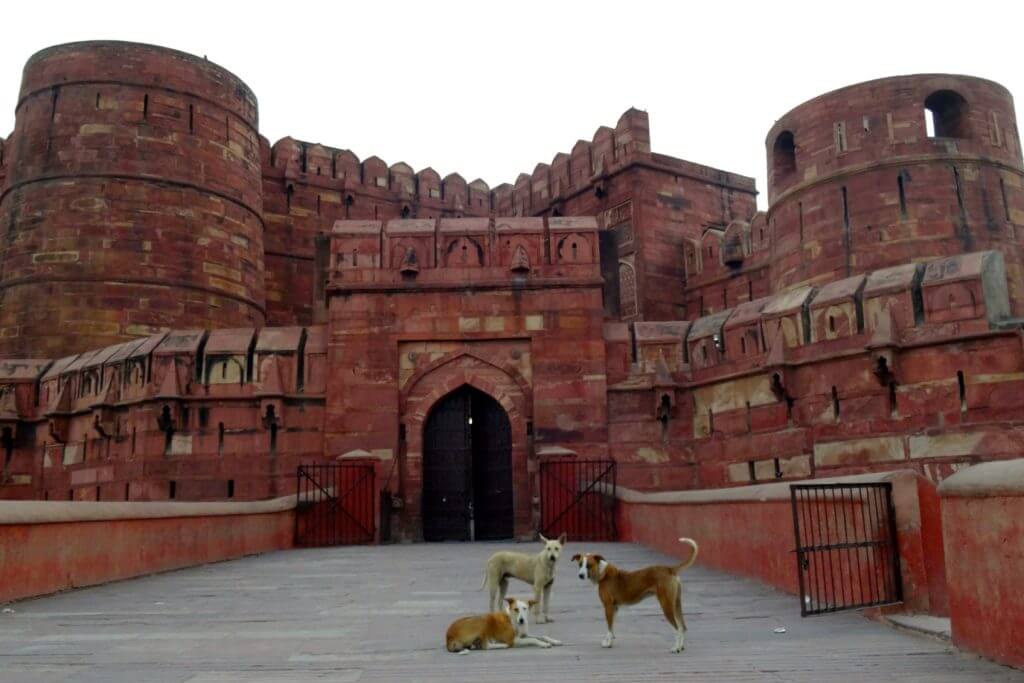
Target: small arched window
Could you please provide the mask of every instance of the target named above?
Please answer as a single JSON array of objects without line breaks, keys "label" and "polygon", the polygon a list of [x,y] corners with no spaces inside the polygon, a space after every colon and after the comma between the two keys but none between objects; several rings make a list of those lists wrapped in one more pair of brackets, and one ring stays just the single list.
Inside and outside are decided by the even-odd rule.
[{"label": "small arched window", "polygon": [[928,96],[924,101],[927,137],[942,138],[965,138],[969,137],[967,121],[967,102],[961,95],[951,90],[939,90]]},{"label": "small arched window", "polygon": [[789,131],[783,131],[776,139],[774,144],[772,157],[774,173],[778,176],[784,176],[794,172],[796,169],[795,144],[793,133]]}]

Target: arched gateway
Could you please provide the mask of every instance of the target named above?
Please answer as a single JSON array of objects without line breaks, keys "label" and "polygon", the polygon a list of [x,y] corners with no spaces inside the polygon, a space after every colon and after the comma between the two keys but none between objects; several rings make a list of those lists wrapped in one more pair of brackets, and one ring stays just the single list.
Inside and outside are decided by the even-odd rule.
[{"label": "arched gateway", "polygon": [[512,538],[514,530],[512,439],[509,417],[501,405],[485,393],[466,384],[436,402],[428,417],[423,432],[423,478],[422,511],[424,539],[430,541],[457,540],[488,540]]}]

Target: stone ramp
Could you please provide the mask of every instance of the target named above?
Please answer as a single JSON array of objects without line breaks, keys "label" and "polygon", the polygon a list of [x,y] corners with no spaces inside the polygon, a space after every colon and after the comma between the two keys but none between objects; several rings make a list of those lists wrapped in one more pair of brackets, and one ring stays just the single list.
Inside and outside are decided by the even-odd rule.
[{"label": "stone ramp", "polygon": [[[453,543],[373,547],[345,547],[288,551],[106,585],[15,604],[13,613],[0,614],[0,682],[131,682],[176,683],[414,681],[664,681],[866,681],[899,680],[958,681],[1020,681],[1024,673],[953,652],[945,643],[900,632],[847,613],[801,620],[795,598],[731,576],[696,567],[684,572],[684,608],[689,628],[686,652],[671,655],[672,634],[653,600],[619,612],[616,647],[607,651],[598,645],[606,629],[594,586],[578,580],[567,557],[582,550],[599,552],[626,569],[668,560],[641,546],[622,544],[569,544],[559,568],[553,598],[553,623],[532,629],[565,641],[564,647],[449,654],[442,649],[445,629],[454,617],[486,609],[486,593],[478,590],[486,557],[499,548],[533,551],[539,544]],[[528,596],[528,586],[513,582],[512,595]]]}]

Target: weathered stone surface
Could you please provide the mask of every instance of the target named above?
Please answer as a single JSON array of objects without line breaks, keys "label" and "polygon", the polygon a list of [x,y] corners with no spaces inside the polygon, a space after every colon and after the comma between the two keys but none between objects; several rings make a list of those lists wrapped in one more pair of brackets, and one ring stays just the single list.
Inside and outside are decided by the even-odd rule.
[{"label": "weathered stone surface", "polygon": [[[937,75],[899,77],[850,86],[804,103],[781,118],[769,134],[769,211],[756,212],[753,179],[652,152],[648,115],[635,109],[510,183],[496,186],[289,138],[271,144],[258,134],[255,97],[235,76],[208,61],[153,46],[102,42],[53,47],[29,59],[14,133],[0,142],[0,223],[11,228],[0,252],[0,395],[1,497],[89,500],[251,499],[291,492],[297,467],[360,451],[388,468],[377,484],[394,495],[396,534],[416,538],[423,485],[423,429],[434,405],[462,385],[472,385],[501,404],[512,426],[517,534],[530,534],[539,496],[536,473],[544,453],[569,450],[579,458],[613,457],[621,483],[640,489],[704,488],[907,466],[937,481],[972,463],[1019,456],[1024,405],[1024,344],[1012,318],[1022,314],[1024,170],[1009,94],[999,85],[977,78]],[[937,139],[924,136],[922,102],[938,91],[955,91],[968,103]]]},{"label": "weathered stone surface", "polygon": [[[619,611],[614,649],[599,647],[606,627],[594,586],[578,580],[569,562],[558,564],[552,600],[552,624],[531,625],[531,630],[564,641],[560,648],[499,650],[456,657],[443,649],[444,631],[453,619],[485,610],[486,594],[477,590],[485,559],[496,550],[528,551],[537,545],[483,543],[317,549],[281,552],[73,591],[14,605],[15,613],[0,615],[0,637],[5,655],[0,681],[164,681],[176,683],[418,681],[509,681],[509,670],[539,672],[539,680],[659,679],[696,681],[749,680],[859,681],[886,678],[942,682],[1020,680],[1016,671],[950,652],[946,643],[901,632],[851,613],[801,620],[796,597],[698,566],[683,572],[683,607],[688,629],[685,652],[671,654],[672,636],[655,599]],[[599,552],[624,569],[671,562],[670,558],[635,544],[572,544],[565,552]],[[525,597],[529,587],[514,580],[508,594]]]},{"label": "weathered stone surface", "polygon": [[0,222],[9,227],[0,285],[6,292],[0,311],[0,355],[56,355],[89,349],[175,326],[222,326],[264,324],[263,225],[256,99],[241,80],[209,61],[164,48],[117,42],[95,42],[61,45],[35,54],[26,65],[16,117],[16,139],[4,163],[9,168],[0,202]]},{"label": "weathered stone surface", "polygon": [[816,443],[814,447],[814,454],[815,464],[820,467],[857,464],[870,464],[905,460],[904,449],[902,439],[894,437],[880,437],[836,442]]}]

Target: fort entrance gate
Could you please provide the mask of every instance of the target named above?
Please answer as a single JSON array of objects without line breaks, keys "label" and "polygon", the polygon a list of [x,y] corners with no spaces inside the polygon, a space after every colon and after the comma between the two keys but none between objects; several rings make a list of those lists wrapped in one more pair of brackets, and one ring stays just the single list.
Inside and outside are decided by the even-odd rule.
[{"label": "fort entrance gate", "polygon": [[505,410],[490,396],[469,386],[463,386],[439,401],[428,416],[424,432],[423,491],[423,536],[427,541],[460,540],[489,540],[511,538],[513,534],[513,491],[511,426]]}]

